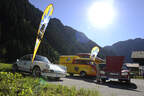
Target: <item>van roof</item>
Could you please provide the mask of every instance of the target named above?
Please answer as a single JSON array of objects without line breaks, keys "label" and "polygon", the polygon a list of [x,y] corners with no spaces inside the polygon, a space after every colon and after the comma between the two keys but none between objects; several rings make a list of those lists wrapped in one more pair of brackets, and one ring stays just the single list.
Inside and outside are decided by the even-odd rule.
[{"label": "van roof", "polygon": [[59,57],[78,57],[80,56],[72,55],[62,55]]}]

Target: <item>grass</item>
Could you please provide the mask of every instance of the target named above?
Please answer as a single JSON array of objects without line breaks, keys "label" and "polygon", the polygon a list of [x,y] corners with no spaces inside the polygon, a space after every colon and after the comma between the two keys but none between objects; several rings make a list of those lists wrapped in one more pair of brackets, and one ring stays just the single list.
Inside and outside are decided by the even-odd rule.
[{"label": "grass", "polygon": [[135,76],[134,79],[144,79],[143,76]]},{"label": "grass", "polygon": [[49,95],[50,96],[99,96],[99,92],[95,90],[90,90],[82,89],[82,88],[79,90],[78,90],[74,87],[69,87],[61,85],[56,85],[48,83],[46,84],[45,84],[40,88],[44,89],[41,91],[41,95],[43,96],[47,96],[48,93]]},{"label": "grass", "polygon": [[0,71],[7,72],[13,71],[12,70],[12,64],[0,63]]},{"label": "grass", "polygon": [[23,77],[22,74],[18,73],[13,74],[13,73],[9,72],[12,70],[12,64],[10,64],[0,63],[0,96],[2,95],[7,96],[24,96],[28,95],[33,96],[100,96],[99,92],[96,90],[87,90],[82,88],[78,90],[74,87],[69,87],[61,85],[57,85],[49,83],[42,78],[35,78],[31,76],[29,76]]}]

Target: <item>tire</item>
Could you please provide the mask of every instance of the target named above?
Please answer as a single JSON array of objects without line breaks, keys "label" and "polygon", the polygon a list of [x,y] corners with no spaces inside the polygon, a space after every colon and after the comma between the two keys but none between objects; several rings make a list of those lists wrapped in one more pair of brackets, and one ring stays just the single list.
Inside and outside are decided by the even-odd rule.
[{"label": "tire", "polygon": [[34,66],[32,73],[34,77],[40,77],[41,75],[41,71],[39,67],[37,65],[35,68]]},{"label": "tire", "polygon": [[119,79],[118,79],[121,84],[123,80]]},{"label": "tire", "polygon": [[55,77],[55,80],[59,81],[60,79],[60,77]]},{"label": "tire", "polygon": [[14,73],[19,71],[18,68],[17,64],[13,64],[12,69],[12,70]]},{"label": "tire", "polygon": [[96,79],[97,83],[101,83],[100,82],[99,78],[97,81]]},{"label": "tire", "polygon": [[74,74],[73,73],[69,73],[71,78],[72,77],[73,77]]},{"label": "tire", "polygon": [[107,81],[105,80],[107,79],[103,78],[100,80],[104,83]]},{"label": "tire", "polygon": [[86,72],[85,71],[81,71],[80,74],[81,77],[86,77]]},{"label": "tire", "polygon": [[129,84],[131,80],[130,79],[125,81],[128,83]]}]

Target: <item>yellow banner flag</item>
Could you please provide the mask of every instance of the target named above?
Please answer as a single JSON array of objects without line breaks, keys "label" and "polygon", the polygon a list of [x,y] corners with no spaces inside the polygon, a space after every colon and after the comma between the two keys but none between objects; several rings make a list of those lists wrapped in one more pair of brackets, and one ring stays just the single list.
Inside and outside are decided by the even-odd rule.
[{"label": "yellow banner flag", "polygon": [[46,9],[45,9],[43,14],[41,20],[37,34],[36,42],[33,55],[32,62],[33,62],[38,49],[40,44],[45,32],[47,26],[50,19],[51,14],[52,16],[53,10],[54,9],[52,4],[49,4]]},{"label": "yellow banner flag", "polygon": [[95,60],[95,58],[96,58],[99,51],[99,47],[96,46],[92,48],[90,56],[91,59]]}]

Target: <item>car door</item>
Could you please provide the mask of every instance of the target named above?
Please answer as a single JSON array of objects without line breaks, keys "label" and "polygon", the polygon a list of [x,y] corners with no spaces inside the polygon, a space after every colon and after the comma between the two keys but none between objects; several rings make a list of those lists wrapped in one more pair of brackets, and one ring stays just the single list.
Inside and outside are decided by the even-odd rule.
[{"label": "car door", "polygon": [[31,55],[27,55],[23,57],[20,59],[20,65],[19,63],[20,70],[28,72],[30,71],[31,59]]},{"label": "car door", "polygon": [[24,71],[23,65],[24,65],[23,61],[23,57],[18,60],[17,61],[18,68],[20,71]]},{"label": "car door", "polygon": [[27,55],[27,56],[23,62],[24,62],[24,66],[23,66],[25,70],[25,71],[30,72],[30,67],[32,63],[31,59],[31,55]]}]

